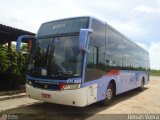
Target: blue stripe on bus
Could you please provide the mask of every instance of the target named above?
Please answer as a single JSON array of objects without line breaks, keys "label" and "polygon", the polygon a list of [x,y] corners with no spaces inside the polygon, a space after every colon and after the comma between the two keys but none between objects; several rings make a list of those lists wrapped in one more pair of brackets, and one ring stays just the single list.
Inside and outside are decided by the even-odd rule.
[{"label": "blue stripe on bus", "polygon": [[28,75],[27,76],[27,80],[36,80],[45,82],[56,83],[81,83],[81,78],[70,78],[66,80],[62,80],[48,79],[38,78],[32,77]]}]

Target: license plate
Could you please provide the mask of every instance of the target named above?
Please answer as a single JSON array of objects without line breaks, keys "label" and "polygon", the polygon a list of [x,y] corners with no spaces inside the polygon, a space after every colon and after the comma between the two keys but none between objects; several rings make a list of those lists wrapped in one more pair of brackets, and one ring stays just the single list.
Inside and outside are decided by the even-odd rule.
[{"label": "license plate", "polygon": [[44,98],[50,99],[51,97],[51,95],[49,94],[43,93],[40,95]]}]

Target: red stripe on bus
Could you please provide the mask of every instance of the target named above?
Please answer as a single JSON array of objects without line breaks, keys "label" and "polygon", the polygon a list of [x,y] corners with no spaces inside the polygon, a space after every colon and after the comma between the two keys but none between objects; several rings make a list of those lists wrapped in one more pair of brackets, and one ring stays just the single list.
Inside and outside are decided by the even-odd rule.
[{"label": "red stripe on bus", "polygon": [[112,70],[108,72],[105,74],[109,76],[114,75],[120,75],[120,70]]}]

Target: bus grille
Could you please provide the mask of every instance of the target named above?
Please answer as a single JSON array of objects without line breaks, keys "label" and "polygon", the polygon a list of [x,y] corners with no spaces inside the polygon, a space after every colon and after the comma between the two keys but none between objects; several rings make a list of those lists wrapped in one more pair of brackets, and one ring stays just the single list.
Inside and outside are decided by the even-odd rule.
[{"label": "bus grille", "polygon": [[49,90],[60,90],[60,86],[59,83],[48,83],[50,84],[46,83],[43,83],[35,81],[32,81],[33,87],[44,89]]}]

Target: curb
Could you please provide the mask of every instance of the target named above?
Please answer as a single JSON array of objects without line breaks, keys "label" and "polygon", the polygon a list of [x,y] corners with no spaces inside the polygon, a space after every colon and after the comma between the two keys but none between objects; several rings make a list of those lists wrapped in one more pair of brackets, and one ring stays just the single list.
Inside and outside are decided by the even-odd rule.
[{"label": "curb", "polygon": [[27,96],[26,93],[23,93],[19,94],[10,96],[6,95],[8,96],[0,96],[0,101],[10,100],[13,99],[22,98]]},{"label": "curb", "polygon": [[21,90],[7,91],[0,92],[0,96],[4,96],[9,95],[9,96],[18,94],[23,93],[25,93],[25,89],[21,89]]}]

